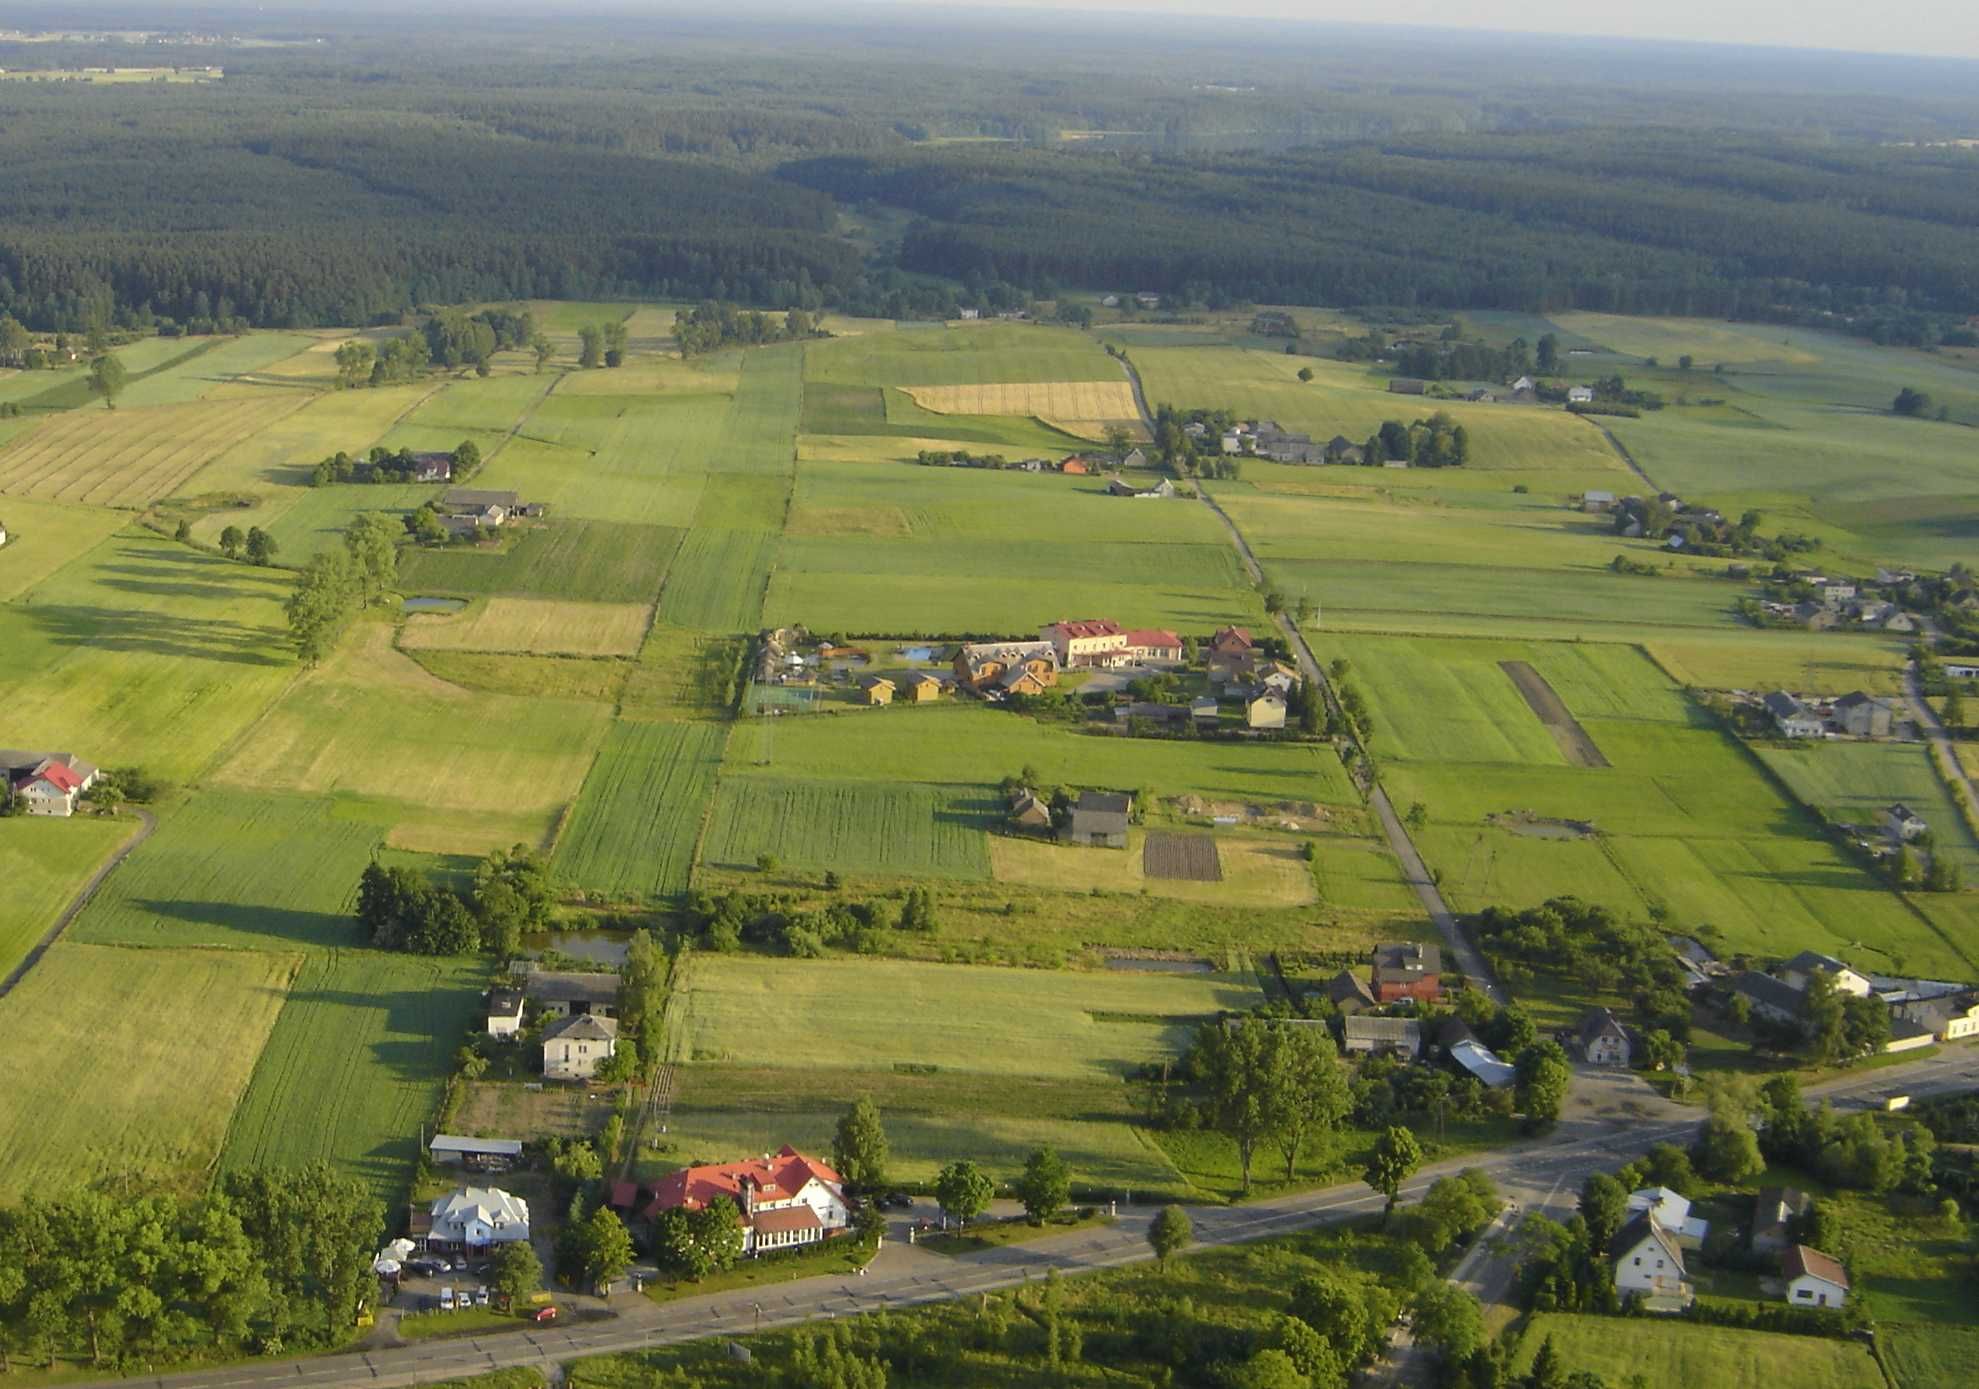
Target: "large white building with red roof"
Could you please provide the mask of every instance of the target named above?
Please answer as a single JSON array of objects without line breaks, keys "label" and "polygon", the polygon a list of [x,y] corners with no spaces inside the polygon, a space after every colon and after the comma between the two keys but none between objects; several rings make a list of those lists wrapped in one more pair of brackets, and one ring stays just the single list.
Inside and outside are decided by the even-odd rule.
[{"label": "large white building with red roof", "polygon": [[69,753],[45,753],[0,749],[0,785],[7,794],[23,797],[29,814],[65,817],[72,815],[77,801],[98,780],[98,769]]},{"label": "large white building with red roof", "polygon": [[1129,635],[1116,621],[1102,619],[1090,620],[1060,620],[1041,629],[1040,638],[1052,643],[1060,666],[1066,669],[1112,666],[1123,659]]},{"label": "large white building with red roof", "polygon": [[613,1185],[610,1204],[622,1212],[652,1219],[671,1209],[701,1209],[717,1199],[730,1199],[741,1212],[745,1235],[744,1253],[754,1254],[814,1244],[851,1228],[851,1209],[844,1193],[843,1179],[831,1168],[787,1145],[776,1154],[729,1164],[694,1166],[672,1173],[646,1188],[627,1182]]}]

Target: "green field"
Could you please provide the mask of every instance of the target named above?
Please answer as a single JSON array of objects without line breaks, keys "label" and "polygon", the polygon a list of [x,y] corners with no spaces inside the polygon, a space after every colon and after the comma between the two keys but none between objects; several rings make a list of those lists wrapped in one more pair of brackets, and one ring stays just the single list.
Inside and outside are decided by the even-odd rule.
[{"label": "green field", "polygon": [[670,896],[685,891],[703,818],[721,760],[723,731],[718,725],[695,723],[614,724],[598,753],[558,845],[555,867],[558,878],[571,886],[613,898]]},{"label": "green field", "polygon": [[1689,1389],[1694,1386],[1778,1384],[1807,1389],[1881,1389],[1884,1380],[1866,1346],[1854,1342],[1693,1324],[1669,1318],[1619,1318],[1544,1312],[1531,1318],[1513,1361],[1514,1373],[1525,1373],[1541,1345],[1550,1337],[1568,1372],[1589,1370],[1616,1384],[1638,1375],[1650,1389]]},{"label": "green field", "polygon": [[0,822],[0,883],[7,885],[0,897],[0,979],[14,968],[98,867],[138,826],[130,819],[111,820],[80,816],[67,819],[20,816]]},{"label": "green field", "polygon": [[1786,749],[1762,747],[1757,754],[1803,801],[1838,822],[1857,825],[1866,839],[1881,839],[1880,813],[1894,802],[1903,802],[1927,821],[1933,837],[1932,854],[1947,854],[1959,865],[1967,882],[1979,881],[1979,844],[1933,765],[1931,749],[1925,744],[1834,743]]},{"label": "green field", "polygon": [[0,502],[0,520],[7,532],[7,541],[0,549],[0,603],[13,600],[94,547],[128,523],[128,514],[98,508],[10,497]]},{"label": "green field", "polygon": [[852,781],[790,781],[753,777],[726,780],[716,798],[702,858],[710,864],[734,867],[752,865],[763,853],[796,867],[825,868],[860,874],[986,879],[991,871],[984,831],[998,823],[1004,808],[994,788],[880,784]]},{"label": "green field", "polygon": [[1072,330],[1030,324],[975,324],[958,330],[905,333],[864,334],[806,346],[806,377],[825,384],[864,387],[1067,381],[1118,381],[1122,369],[1107,356],[1095,338]]},{"label": "green field", "polygon": [[671,626],[724,633],[747,632],[757,629],[763,612],[763,592],[776,549],[775,535],[758,531],[696,530],[689,533],[669,571],[658,609],[658,622]]},{"label": "green field", "polygon": [[496,554],[469,546],[422,547],[404,551],[400,563],[401,588],[407,593],[468,595],[509,594],[606,602],[652,602],[682,542],[683,532],[675,528],[555,518],[530,527]]},{"label": "green field", "polygon": [[0,1089],[0,1198],[11,1200],[114,1181],[188,1194],[202,1188],[226,1135],[230,1117],[275,1021],[299,959],[295,954],[229,950],[140,950],[65,943],[57,943],[0,1004],[0,1054],[6,1055],[10,1082]]},{"label": "green field", "polygon": [[346,949],[309,955],[279,1012],[226,1137],[221,1169],[299,1165],[322,1157],[370,1181],[381,1198],[396,1199],[419,1152],[420,1131],[433,1117],[462,1036],[480,1018],[486,967],[476,959],[436,960],[361,949]]}]

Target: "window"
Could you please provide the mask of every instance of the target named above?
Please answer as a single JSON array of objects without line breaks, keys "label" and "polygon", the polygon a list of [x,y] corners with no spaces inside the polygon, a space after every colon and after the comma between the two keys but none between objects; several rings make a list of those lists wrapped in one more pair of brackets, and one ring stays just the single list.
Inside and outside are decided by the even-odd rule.
[{"label": "window", "polygon": [[1804,1288],[1796,1290],[1795,1295],[1797,1299],[1806,1300],[1812,1299],[1813,1295],[1812,1290]]}]

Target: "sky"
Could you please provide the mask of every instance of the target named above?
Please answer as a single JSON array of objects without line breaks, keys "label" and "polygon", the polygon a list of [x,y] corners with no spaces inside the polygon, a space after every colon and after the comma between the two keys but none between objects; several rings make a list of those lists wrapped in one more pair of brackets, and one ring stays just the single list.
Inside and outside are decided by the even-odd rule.
[{"label": "sky", "polygon": [[1065,11],[1161,12],[1202,17],[1221,15],[1341,23],[1426,26],[1440,28],[1797,47],[1979,59],[1979,0],[1891,0],[1863,5],[1852,0],[1656,0],[1655,4],[1621,5],[1572,0],[1390,0],[1372,8],[1361,0],[956,0],[973,8],[986,4]]}]

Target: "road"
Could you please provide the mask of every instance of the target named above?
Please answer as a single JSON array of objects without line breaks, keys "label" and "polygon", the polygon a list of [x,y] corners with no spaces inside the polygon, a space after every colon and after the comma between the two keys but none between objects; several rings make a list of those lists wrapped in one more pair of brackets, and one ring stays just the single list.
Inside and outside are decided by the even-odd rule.
[{"label": "road", "polygon": [[[1115,1225],[935,1263],[923,1251],[893,1246],[881,1252],[867,1277],[823,1276],[749,1292],[720,1293],[661,1304],[629,1297],[617,1316],[594,1322],[481,1335],[299,1360],[245,1363],[160,1377],[102,1381],[102,1389],[115,1385],[179,1389],[340,1389],[346,1385],[390,1389],[513,1366],[553,1367],[575,1358],[786,1327],[806,1322],[949,1300],[1026,1285],[1054,1269],[1073,1275],[1149,1260],[1146,1232],[1156,1207],[1127,1207]],[[1529,1209],[1576,1190],[1591,1172],[1612,1169],[1664,1141],[1686,1142],[1694,1136],[1697,1119],[1637,1121],[1611,1116],[1563,1122],[1551,1135],[1498,1153],[1442,1162],[1419,1172],[1403,1189],[1404,1200],[1418,1199],[1436,1177],[1471,1165],[1492,1174],[1510,1199]],[[1350,1184],[1233,1207],[1189,1208],[1198,1247],[1227,1245],[1276,1236],[1377,1212],[1381,1200],[1362,1185]],[[1839,1109],[1879,1104],[1889,1092],[1923,1097],[1979,1087],[1979,1047],[1954,1048],[1931,1058],[1808,1087],[1810,1101],[1833,1100]]]},{"label": "road", "polygon": [[[1953,777],[1963,789],[1968,805],[1979,812],[1979,791],[1965,771],[1942,720],[1926,699],[1922,686],[1917,661],[1913,659],[1906,665],[1904,679],[1905,697],[1915,723],[1932,745],[1946,775]],[[1935,632],[1930,632],[1930,638],[1935,642]]]},{"label": "road", "polygon": [[[1370,799],[1390,848],[1403,869],[1405,879],[1443,940],[1450,957],[1471,983],[1501,1005],[1507,1001],[1480,953],[1464,935],[1379,782],[1370,788]],[[1274,617],[1307,680],[1322,693],[1337,715],[1338,701],[1323,670],[1296,624],[1282,612]],[[1197,496],[1221,522],[1254,585],[1264,586],[1264,572],[1245,536],[1198,478]],[[1153,421],[1138,372],[1129,359],[1121,358],[1144,423],[1152,435]]]},{"label": "road", "polygon": [[51,926],[0,984],[0,997],[5,997],[38,961],[88,903],[104,881],[157,827],[156,818],[147,810],[131,807],[139,821],[138,828],[92,875],[64,909]]}]

